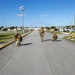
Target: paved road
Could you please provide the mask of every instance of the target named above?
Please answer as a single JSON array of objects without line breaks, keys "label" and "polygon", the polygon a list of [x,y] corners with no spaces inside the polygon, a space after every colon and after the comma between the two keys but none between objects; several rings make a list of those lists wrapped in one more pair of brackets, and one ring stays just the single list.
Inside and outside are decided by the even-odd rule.
[{"label": "paved road", "polygon": [[41,42],[40,39],[39,32],[37,31],[35,31],[23,38],[23,42],[21,43],[21,47],[17,47],[14,43],[5,48],[0,51],[0,75],[75,75],[75,44],[70,42],[66,41],[63,39],[61,38],[65,35],[63,34],[64,35],[59,35],[59,37],[57,41],[55,42],[54,43],[51,39],[51,35],[50,33],[46,33],[44,38],[44,42]]}]

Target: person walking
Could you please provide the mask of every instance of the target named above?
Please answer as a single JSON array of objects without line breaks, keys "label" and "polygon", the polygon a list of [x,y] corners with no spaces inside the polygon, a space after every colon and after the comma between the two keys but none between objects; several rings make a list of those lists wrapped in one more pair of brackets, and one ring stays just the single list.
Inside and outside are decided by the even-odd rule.
[{"label": "person walking", "polygon": [[44,34],[45,32],[43,27],[41,27],[40,32],[41,41],[43,42]]}]

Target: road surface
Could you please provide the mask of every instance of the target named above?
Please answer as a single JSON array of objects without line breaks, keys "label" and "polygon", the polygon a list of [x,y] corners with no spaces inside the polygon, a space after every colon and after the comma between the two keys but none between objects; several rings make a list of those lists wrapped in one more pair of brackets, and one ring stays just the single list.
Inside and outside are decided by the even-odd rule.
[{"label": "road surface", "polygon": [[51,40],[52,38],[50,33],[45,33],[44,42],[41,42],[40,38],[39,33],[38,31],[35,31],[30,34],[24,37],[20,47],[17,47],[14,43],[8,46],[0,51],[0,75],[75,75],[75,44],[67,41],[63,39],[63,36],[67,34],[60,34],[58,40],[54,42]]}]

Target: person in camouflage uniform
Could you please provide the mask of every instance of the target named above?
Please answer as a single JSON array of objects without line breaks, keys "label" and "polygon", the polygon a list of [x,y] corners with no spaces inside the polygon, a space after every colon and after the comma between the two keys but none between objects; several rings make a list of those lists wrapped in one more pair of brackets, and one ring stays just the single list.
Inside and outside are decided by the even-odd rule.
[{"label": "person in camouflage uniform", "polygon": [[22,38],[21,34],[17,33],[15,36],[16,44],[18,46],[22,45],[20,43],[22,42]]},{"label": "person in camouflage uniform", "polygon": [[54,33],[52,37],[53,41],[56,41],[58,37],[56,33]]},{"label": "person in camouflage uniform", "polygon": [[43,42],[44,35],[44,31],[45,32],[43,27],[41,27],[40,32],[41,41]]}]

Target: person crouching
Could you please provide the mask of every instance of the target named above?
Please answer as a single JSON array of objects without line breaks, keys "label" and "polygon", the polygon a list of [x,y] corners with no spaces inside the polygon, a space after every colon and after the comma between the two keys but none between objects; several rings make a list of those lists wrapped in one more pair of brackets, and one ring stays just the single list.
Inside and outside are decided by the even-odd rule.
[{"label": "person crouching", "polygon": [[22,37],[18,32],[15,36],[16,44],[17,46],[21,46],[22,38]]}]

